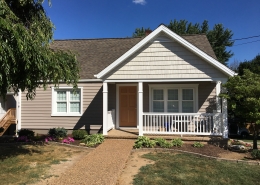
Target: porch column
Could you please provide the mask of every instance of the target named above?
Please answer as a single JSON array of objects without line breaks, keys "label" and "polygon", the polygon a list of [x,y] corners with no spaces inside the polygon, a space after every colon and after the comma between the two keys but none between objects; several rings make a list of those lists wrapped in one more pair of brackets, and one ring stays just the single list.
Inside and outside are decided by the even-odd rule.
[{"label": "porch column", "polygon": [[222,117],[223,115],[222,119],[223,119],[222,121],[223,125],[222,130],[223,128],[223,132],[222,134],[223,138],[228,138],[228,123],[227,114],[228,116],[227,107],[227,100],[223,98],[222,99]]},{"label": "porch column", "polygon": [[221,91],[221,82],[220,81],[216,81],[216,110],[219,114],[221,111],[221,98],[218,97]]},{"label": "porch column", "polygon": [[143,136],[143,84],[142,82],[138,82],[138,118],[139,132],[139,136]]},{"label": "porch column", "polygon": [[16,102],[16,118],[17,122],[16,129],[17,131],[21,130],[21,94],[22,94],[21,90],[19,90],[18,95]]},{"label": "porch column", "polygon": [[108,103],[108,91],[107,82],[103,82],[103,135],[107,135],[107,119]]}]

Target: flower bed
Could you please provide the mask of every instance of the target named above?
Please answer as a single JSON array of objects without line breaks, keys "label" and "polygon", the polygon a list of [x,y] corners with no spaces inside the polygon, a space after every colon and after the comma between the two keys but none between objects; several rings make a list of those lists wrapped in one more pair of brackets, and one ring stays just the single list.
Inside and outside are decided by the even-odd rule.
[{"label": "flower bed", "polygon": [[248,152],[252,150],[252,145],[250,144],[239,140],[231,139],[230,141],[229,139],[228,145],[228,149],[235,152]]}]

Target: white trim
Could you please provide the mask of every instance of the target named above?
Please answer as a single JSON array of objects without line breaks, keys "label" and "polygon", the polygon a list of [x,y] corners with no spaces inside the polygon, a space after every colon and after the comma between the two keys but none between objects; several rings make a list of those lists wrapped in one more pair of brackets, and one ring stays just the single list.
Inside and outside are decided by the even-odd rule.
[{"label": "white trim", "polygon": [[78,117],[83,115],[83,87],[79,87],[76,89],[80,90],[80,113],[60,113],[56,112],[56,95],[55,90],[63,89],[66,90],[70,90],[74,88],[72,87],[51,87],[52,89],[52,100],[51,115],[52,117],[61,116]]},{"label": "white trim", "polygon": [[163,32],[178,42],[185,47],[192,51],[196,54],[204,59],[212,65],[220,70],[229,76],[234,76],[235,72],[231,70],[210,56],[193,45],[178,35],[173,32],[169,29],[163,25],[161,25],[142,40],[111,64],[104,69],[99,73],[95,75],[94,76],[98,78],[102,78],[103,77],[126,59],[129,57],[154,38],[160,33]]},{"label": "white trim", "polygon": [[[116,84],[116,129],[120,128],[119,123],[119,87],[122,86],[136,86],[136,88],[138,84],[129,83],[127,84]],[[137,99],[137,106],[138,104],[138,97]],[[137,125],[138,123],[138,116],[137,118]]]},{"label": "white trim", "polygon": [[102,82],[102,80],[100,79],[79,79],[79,82]]},{"label": "white trim", "polygon": [[118,82],[122,82],[126,83],[130,82],[134,83],[135,82],[190,82],[207,81],[213,82],[216,81],[221,81],[223,83],[227,81],[227,79],[223,78],[211,78],[213,79],[207,78],[203,78],[187,79],[183,78],[181,79],[124,79],[126,80],[118,79],[114,79],[104,80],[104,82],[108,82],[109,83],[114,82],[114,83]]},{"label": "white trim", "polygon": [[108,115],[108,84],[105,82],[103,82],[103,135],[107,135],[107,127],[108,121],[107,117],[108,119],[107,113]]},{"label": "white trim", "polygon": [[18,108],[18,112],[17,110],[18,114],[18,119],[17,122],[18,120],[17,126],[17,130],[20,130],[22,128],[21,115],[22,102],[21,93],[22,95],[21,89],[19,89],[18,98],[18,102],[15,102],[18,104],[16,105]]},{"label": "white trim", "polygon": [[138,119],[137,126],[139,126],[139,136],[143,136],[143,84],[142,82],[138,82],[138,105],[137,103],[138,107],[137,106],[138,110],[138,115],[137,113]]},{"label": "white trim", "polygon": [[[197,113],[199,109],[198,106],[198,88],[199,84],[148,84],[149,88],[149,112],[153,112],[152,109],[153,109],[152,106],[152,90],[155,88],[161,88],[165,89],[166,88],[170,88],[185,89],[190,88],[194,90],[193,95],[194,93],[194,112]],[[179,92],[179,97],[181,97],[180,94],[182,92]],[[181,112],[181,109],[180,110]]]}]

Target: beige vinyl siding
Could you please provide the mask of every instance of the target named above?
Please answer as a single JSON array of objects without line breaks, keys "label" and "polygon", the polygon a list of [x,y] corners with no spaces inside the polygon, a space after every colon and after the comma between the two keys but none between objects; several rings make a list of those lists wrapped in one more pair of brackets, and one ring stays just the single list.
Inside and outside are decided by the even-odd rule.
[{"label": "beige vinyl siding", "polygon": [[216,93],[215,89],[216,83],[208,82],[192,82],[188,83],[144,83],[143,86],[143,111],[145,112],[149,112],[149,104],[150,106],[149,97],[149,84],[199,84],[198,89],[198,112],[203,113],[212,113],[214,109],[215,111],[216,109],[216,100],[215,102]]},{"label": "beige vinyl siding", "polygon": [[[21,121],[22,128],[35,129],[49,129],[55,127],[64,127],[67,129],[90,129],[90,125],[102,125],[103,120],[102,117],[102,110],[103,112],[102,105],[103,101],[102,88],[102,83],[79,83],[78,86],[83,88],[83,115],[74,117],[66,116],[51,116],[52,112],[52,91],[50,87],[45,91],[42,89],[37,89],[36,94],[36,98],[33,100],[26,100],[25,92],[22,94]],[[59,85],[62,87],[66,87],[66,85]]]},{"label": "beige vinyl siding", "polygon": [[160,40],[147,44],[132,56],[124,61],[123,63],[116,68],[110,72],[107,76],[108,79],[151,79],[176,78],[226,78],[227,76],[205,61],[175,41],[162,36],[161,36],[154,40]]}]

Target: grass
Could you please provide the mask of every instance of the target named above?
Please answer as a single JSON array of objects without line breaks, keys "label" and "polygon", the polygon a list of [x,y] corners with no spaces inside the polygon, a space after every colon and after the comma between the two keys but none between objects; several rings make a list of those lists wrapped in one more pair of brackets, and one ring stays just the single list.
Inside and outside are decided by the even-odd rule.
[{"label": "grass", "polygon": [[[155,164],[148,165],[141,168],[139,173],[135,176],[134,181],[134,185],[173,185],[171,184],[180,185],[192,185],[196,184],[205,185],[213,185],[244,184],[248,185],[259,184],[260,167],[244,164],[237,164],[229,162],[224,162],[202,158],[200,158],[194,155],[186,154],[162,153],[150,153],[144,155],[145,158],[150,159],[155,161]],[[249,171],[250,175],[247,175]]]},{"label": "grass", "polygon": [[0,156],[0,174],[1,184],[31,184],[37,182],[38,180],[47,178],[53,175],[46,172],[50,169],[51,165],[55,165],[67,160],[73,155],[81,151],[74,149],[62,146],[52,145],[1,145]]}]

